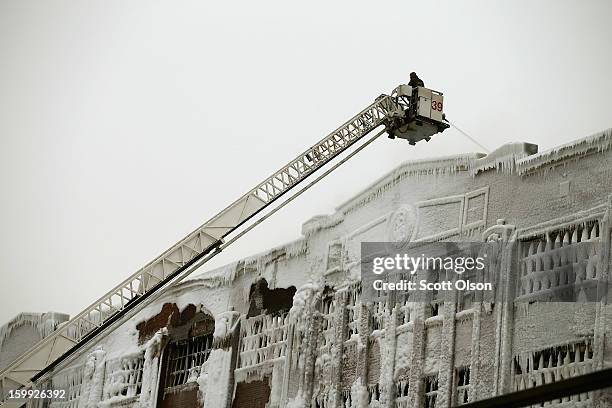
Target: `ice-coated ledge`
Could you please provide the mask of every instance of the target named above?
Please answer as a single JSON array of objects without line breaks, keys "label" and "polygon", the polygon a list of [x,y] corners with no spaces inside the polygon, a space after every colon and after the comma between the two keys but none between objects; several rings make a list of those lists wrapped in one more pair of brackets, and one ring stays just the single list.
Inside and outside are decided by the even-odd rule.
[{"label": "ice-coated ledge", "polygon": [[470,167],[470,171],[473,175],[490,170],[500,171],[506,173],[514,173],[517,165],[517,161],[535,154],[538,150],[538,145],[524,142],[515,142],[506,144],[505,144],[483,157],[474,160]]},{"label": "ice-coated ledge", "polygon": [[612,146],[612,129],[607,129],[590,136],[553,148],[543,152],[519,159],[516,164],[519,176],[543,167],[554,164],[554,163],[574,157],[579,157],[590,153],[608,151]]},{"label": "ice-coated ledge", "polygon": [[404,162],[396,168],[364,188],[353,197],[336,207],[336,212],[345,214],[349,212],[353,209],[370,201],[382,192],[387,190],[399,181],[408,177],[417,177],[434,176],[452,174],[471,169],[475,161],[485,156],[483,153],[467,153],[456,155],[410,161]]}]

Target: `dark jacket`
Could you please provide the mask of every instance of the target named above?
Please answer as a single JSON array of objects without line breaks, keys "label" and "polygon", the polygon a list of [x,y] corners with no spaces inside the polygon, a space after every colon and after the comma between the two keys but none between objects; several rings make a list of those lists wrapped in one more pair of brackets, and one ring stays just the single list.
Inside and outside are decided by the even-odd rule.
[{"label": "dark jacket", "polygon": [[416,77],[416,78],[411,79],[408,84],[410,86],[415,87],[417,86],[424,87],[424,83],[420,78]]}]

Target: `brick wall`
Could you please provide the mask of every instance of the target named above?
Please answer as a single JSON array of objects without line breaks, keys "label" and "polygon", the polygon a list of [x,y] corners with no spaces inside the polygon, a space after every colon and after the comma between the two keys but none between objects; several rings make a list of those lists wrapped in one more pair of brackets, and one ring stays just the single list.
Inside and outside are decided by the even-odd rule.
[{"label": "brick wall", "polygon": [[203,406],[198,401],[198,384],[187,384],[184,388],[177,392],[169,393],[162,397],[162,399],[158,405],[161,408],[202,408]]},{"label": "brick wall", "polygon": [[264,378],[264,380],[245,382],[241,382],[237,384],[236,392],[232,407],[233,408],[265,408],[270,396],[271,391],[268,378]]}]

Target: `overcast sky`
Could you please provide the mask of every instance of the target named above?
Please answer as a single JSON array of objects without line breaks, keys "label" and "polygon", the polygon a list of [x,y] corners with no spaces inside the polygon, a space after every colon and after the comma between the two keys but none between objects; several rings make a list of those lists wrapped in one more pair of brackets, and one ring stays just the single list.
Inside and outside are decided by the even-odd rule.
[{"label": "overcast sky", "polygon": [[[612,1],[595,1],[457,1],[216,1],[46,1],[0,0],[0,324],[22,311],[41,312],[52,310],[74,314],[315,142],[397,84],[407,82],[409,71],[416,70],[428,86],[444,92],[447,117],[491,149],[512,140],[534,142],[543,150],[612,127],[609,99],[612,94]],[[299,237],[301,224],[313,215],[332,212],[336,206],[403,161],[481,150],[453,129],[413,148],[405,142],[383,138],[230,248],[215,264],[225,263]]]}]

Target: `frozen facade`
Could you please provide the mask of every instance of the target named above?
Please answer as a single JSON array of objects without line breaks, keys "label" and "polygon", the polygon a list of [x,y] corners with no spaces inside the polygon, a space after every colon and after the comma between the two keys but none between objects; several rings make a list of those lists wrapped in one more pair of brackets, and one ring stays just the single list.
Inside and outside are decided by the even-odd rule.
[{"label": "frozen facade", "polygon": [[[569,284],[587,288],[593,280],[609,280],[612,197],[612,131],[607,131],[539,154],[535,145],[519,143],[502,146],[490,155],[473,154],[404,163],[337,208],[334,214],[314,217],[304,223],[302,237],[286,245],[203,274],[175,286],[127,322],[87,348],[67,367],[60,366],[52,376],[53,388],[68,388],[70,400],[51,404],[64,407],[321,407],[449,407],[570,377],[612,365],[612,311],[606,303],[547,303],[549,291]],[[441,241],[495,241],[517,250],[519,267],[511,269],[504,254],[496,261],[496,278],[507,283],[497,302],[484,302],[478,293],[464,293],[453,302],[387,304],[360,301],[360,243],[366,241]],[[561,407],[612,407],[612,394],[595,392],[566,398],[550,405]]]}]

